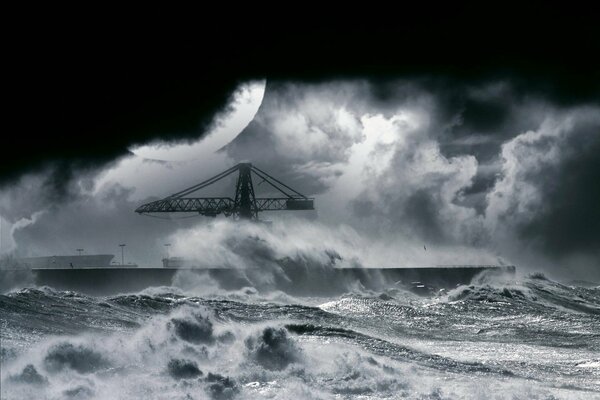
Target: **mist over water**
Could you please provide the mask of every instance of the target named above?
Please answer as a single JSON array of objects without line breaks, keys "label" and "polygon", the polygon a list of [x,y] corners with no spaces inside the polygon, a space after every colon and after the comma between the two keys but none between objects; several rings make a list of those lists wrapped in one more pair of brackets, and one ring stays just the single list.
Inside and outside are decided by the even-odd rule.
[{"label": "mist over water", "polygon": [[193,261],[195,265],[202,267],[259,268],[266,273],[273,264],[282,259],[289,258],[295,260],[303,259],[316,265],[335,264],[336,267],[355,267],[382,268],[469,264],[480,265],[496,264],[500,261],[498,257],[484,250],[457,246],[441,246],[424,249],[420,239],[386,238],[368,236],[349,225],[342,224],[335,226],[327,225],[314,220],[288,218],[284,220],[277,219],[267,224],[222,219],[178,231],[169,237],[172,252]]}]

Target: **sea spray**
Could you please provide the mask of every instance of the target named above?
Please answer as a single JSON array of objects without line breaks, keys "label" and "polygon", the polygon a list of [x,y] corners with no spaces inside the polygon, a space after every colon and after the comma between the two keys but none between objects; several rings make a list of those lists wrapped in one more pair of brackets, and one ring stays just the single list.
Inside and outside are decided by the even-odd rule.
[{"label": "sea spray", "polygon": [[[3,357],[1,374],[3,399],[42,398],[147,399],[172,398],[212,399],[275,398],[352,398],[358,396],[381,398],[550,398],[593,398],[600,389],[598,372],[592,366],[600,361],[599,316],[594,311],[600,304],[600,292],[594,288],[571,287],[535,276],[495,280],[477,280],[437,297],[420,297],[398,289],[384,292],[361,291],[319,298],[281,297],[277,301],[251,288],[230,292],[220,289],[203,297],[169,288],[136,294],[97,298],[48,289],[16,291],[0,297]],[[52,324],[47,320],[48,310],[61,310],[53,313]],[[35,326],[40,332],[27,335]]]}]

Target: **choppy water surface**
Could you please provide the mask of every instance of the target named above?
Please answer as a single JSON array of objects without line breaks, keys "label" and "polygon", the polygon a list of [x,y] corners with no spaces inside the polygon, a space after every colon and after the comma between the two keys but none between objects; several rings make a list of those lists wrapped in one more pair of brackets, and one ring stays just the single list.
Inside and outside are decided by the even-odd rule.
[{"label": "choppy water surface", "polygon": [[392,399],[399,398],[422,399],[589,399],[600,398],[600,289],[566,286],[538,277],[519,280],[499,280],[463,286],[435,297],[424,298],[396,288],[382,293],[351,291],[341,297],[295,298],[280,292],[260,293],[251,288],[233,292],[184,292],[175,288],[157,288],[140,293],[107,297],[90,297],[74,292],[56,291],[50,288],[24,289],[0,296],[2,399],[310,399]]}]

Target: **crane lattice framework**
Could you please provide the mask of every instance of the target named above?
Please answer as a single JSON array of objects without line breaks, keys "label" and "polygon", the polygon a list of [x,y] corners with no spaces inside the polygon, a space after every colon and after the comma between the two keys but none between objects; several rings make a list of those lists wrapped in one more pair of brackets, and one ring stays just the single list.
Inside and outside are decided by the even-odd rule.
[{"label": "crane lattice framework", "polygon": [[[314,210],[314,198],[309,198],[249,163],[241,163],[211,178],[162,199],[145,204],[135,210],[140,214],[190,212],[198,213],[202,215],[214,217],[221,213],[235,218],[252,219],[258,219],[258,213],[264,211],[297,210]],[[236,185],[235,198],[225,197],[188,197],[194,193],[236,172],[239,173]],[[266,182],[286,197],[256,198],[252,178],[252,173],[262,180],[259,184]]]}]

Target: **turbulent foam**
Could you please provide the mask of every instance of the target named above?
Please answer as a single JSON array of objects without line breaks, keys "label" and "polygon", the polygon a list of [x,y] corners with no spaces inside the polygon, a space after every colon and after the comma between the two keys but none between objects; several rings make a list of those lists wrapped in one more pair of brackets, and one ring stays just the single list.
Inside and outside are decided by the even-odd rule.
[{"label": "turbulent foam", "polygon": [[531,278],[522,283],[510,282],[502,282],[498,285],[477,285],[463,286],[450,292],[447,297],[448,301],[476,301],[506,303],[517,304],[524,307],[550,307],[579,312],[600,315],[600,294],[593,289],[574,287],[569,287],[547,280],[544,276],[535,275]]},{"label": "turbulent foam", "polygon": [[169,327],[172,326],[177,336],[185,341],[197,344],[212,344],[215,340],[213,333],[213,326],[209,319],[199,314],[195,314],[190,318],[183,319],[177,318],[171,319]]},{"label": "turbulent foam", "polygon": [[29,363],[23,370],[22,372],[16,375],[10,375],[9,380],[13,382],[29,384],[34,385],[48,385],[48,380],[45,376],[40,375],[34,366]]},{"label": "turbulent foam", "polygon": [[65,342],[55,345],[49,350],[44,359],[44,365],[46,369],[51,372],[61,371],[65,368],[69,368],[80,373],[90,373],[110,366],[109,362],[102,354],[84,346]]},{"label": "turbulent foam", "polygon": [[265,368],[271,370],[282,370],[292,363],[299,361],[301,354],[300,350],[293,341],[289,338],[285,329],[276,329],[272,327],[266,327],[258,337],[251,337],[246,340],[246,346],[252,359]]},{"label": "turbulent foam", "polygon": [[2,398],[94,399],[175,398],[189,399],[278,398],[462,398],[592,398],[599,389],[600,376],[595,366],[600,358],[600,317],[593,310],[600,305],[598,289],[565,286],[539,277],[515,281],[478,281],[435,298],[420,298],[399,290],[382,293],[350,293],[341,297],[310,299],[306,303],[322,304],[317,307],[289,300],[273,302],[252,291],[252,302],[242,298],[239,290],[206,298],[189,296],[163,288],[153,293],[96,298],[69,292],[25,289],[0,297],[0,315],[2,323]]},{"label": "turbulent foam", "polygon": [[198,377],[203,374],[195,361],[184,359],[173,359],[168,362],[167,368],[168,372],[174,379],[188,379]]},{"label": "turbulent foam", "polygon": [[211,397],[216,400],[226,400],[234,398],[239,392],[239,388],[235,381],[229,377],[225,377],[221,375],[217,374],[209,373],[205,381],[209,383],[206,389],[207,393],[209,393]]},{"label": "turbulent foam", "polygon": [[75,387],[71,389],[64,390],[63,392],[64,396],[68,398],[81,399],[86,399],[90,398],[94,395],[94,391],[90,388],[86,386],[81,385]]}]

